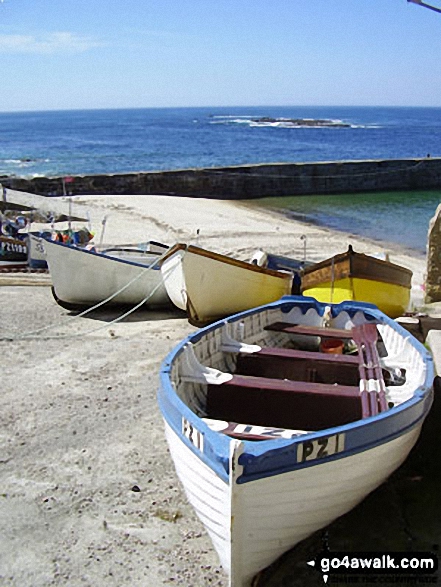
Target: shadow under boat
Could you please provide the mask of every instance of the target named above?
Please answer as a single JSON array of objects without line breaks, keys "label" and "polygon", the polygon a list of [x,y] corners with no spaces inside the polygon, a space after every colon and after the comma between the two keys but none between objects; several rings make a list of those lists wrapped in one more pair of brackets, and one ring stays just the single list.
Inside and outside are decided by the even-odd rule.
[{"label": "shadow under boat", "polygon": [[[95,321],[111,323],[115,321],[122,323],[130,323],[159,321],[181,319],[187,319],[187,313],[175,307],[166,308],[148,309],[142,307],[132,311],[130,305],[113,305],[108,307],[104,306],[87,312],[84,317]],[[70,309],[69,314],[73,316],[80,314],[85,311],[88,307],[81,307],[74,310]]]}]

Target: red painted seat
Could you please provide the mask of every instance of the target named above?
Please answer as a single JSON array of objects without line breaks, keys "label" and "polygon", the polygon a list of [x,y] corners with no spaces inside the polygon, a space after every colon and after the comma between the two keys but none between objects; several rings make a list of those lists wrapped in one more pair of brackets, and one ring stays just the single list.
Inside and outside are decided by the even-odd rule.
[{"label": "red painted seat", "polygon": [[277,331],[292,334],[296,334],[316,336],[328,338],[352,339],[352,334],[351,330],[333,328],[321,326],[314,326],[298,324],[294,324],[285,322],[276,322],[266,326],[265,330]]},{"label": "red painted seat", "polygon": [[236,366],[236,374],[301,381],[358,386],[359,382],[359,362],[357,356],[337,354],[330,354],[318,352],[284,348],[264,347],[260,351],[252,353],[239,353]]},{"label": "red painted seat", "polygon": [[247,422],[256,425],[302,430],[318,430],[345,424],[362,418],[359,387],[277,379],[239,375],[234,375],[230,381],[218,385],[210,384],[207,390],[207,416],[214,419],[239,422]]}]

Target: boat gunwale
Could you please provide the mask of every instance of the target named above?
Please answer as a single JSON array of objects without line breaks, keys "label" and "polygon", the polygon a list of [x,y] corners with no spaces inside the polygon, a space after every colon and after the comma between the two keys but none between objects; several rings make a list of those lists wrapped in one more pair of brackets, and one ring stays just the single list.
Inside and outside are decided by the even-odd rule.
[{"label": "boat gunwale", "polygon": [[112,256],[101,252],[74,246],[67,243],[63,243],[42,237],[43,240],[52,244],[63,247],[69,250],[72,250],[91,255],[97,257],[102,258],[119,263],[139,267],[143,269],[151,269],[156,271],[160,270],[160,266],[156,258],[152,263],[148,264],[144,264]]},{"label": "boat gunwale", "polygon": [[[356,252],[349,248],[346,252],[339,254],[307,267],[302,270],[302,292],[322,284],[336,282],[341,279],[349,278],[362,279],[381,282],[399,286],[410,289],[413,272],[409,269],[388,261],[376,258],[366,254]],[[390,274],[386,276],[375,272],[375,267],[386,273],[393,272],[392,277]]]},{"label": "boat gunwale", "polygon": [[161,265],[174,254],[181,250],[197,255],[230,265],[249,270],[262,274],[271,276],[286,280],[292,280],[292,273],[288,271],[281,271],[270,269],[263,267],[225,255],[218,253],[193,245],[187,245],[183,243],[179,243],[171,247],[161,261]]}]

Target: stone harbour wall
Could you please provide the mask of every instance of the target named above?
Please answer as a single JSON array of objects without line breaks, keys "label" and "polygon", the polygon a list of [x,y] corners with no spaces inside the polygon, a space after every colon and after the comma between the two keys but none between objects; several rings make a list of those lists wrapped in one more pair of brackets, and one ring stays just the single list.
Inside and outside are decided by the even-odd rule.
[{"label": "stone harbour wall", "polygon": [[[65,184],[66,193],[78,195],[104,194],[119,195],[172,195],[237,200],[276,196],[288,196],[312,194],[330,194],[388,190],[441,189],[441,158],[428,158],[414,159],[342,161],[307,163],[281,163],[248,165],[225,167],[117,174],[71,176]],[[12,176],[0,176],[0,182],[7,188],[50,196],[63,194],[63,177],[46,177],[24,178]]]}]

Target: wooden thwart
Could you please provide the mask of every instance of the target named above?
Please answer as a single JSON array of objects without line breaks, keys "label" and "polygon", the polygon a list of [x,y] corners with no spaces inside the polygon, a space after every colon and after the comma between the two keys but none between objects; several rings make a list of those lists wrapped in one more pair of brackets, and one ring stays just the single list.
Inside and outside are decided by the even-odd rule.
[{"label": "wooden thwart", "polygon": [[277,379],[239,375],[234,375],[230,381],[218,385],[210,384],[207,391],[207,416],[214,419],[238,422],[249,422],[254,425],[266,426],[269,422],[275,427],[299,430],[317,430],[349,423],[361,418],[360,394],[358,386],[348,386]]},{"label": "wooden thwart", "polygon": [[266,326],[265,330],[277,331],[289,334],[294,334],[309,335],[329,338],[352,339],[352,334],[351,330],[333,328],[329,327],[313,326],[283,322],[276,322]]},{"label": "wooden thwart", "polygon": [[283,348],[264,347],[259,351],[252,353],[239,353],[236,366],[236,374],[264,377],[276,379],[284,379],[296,381],[313,382],[324,384],[334,384],[352,386],[359,386],[359,380],[358,357],[350,355],[334,354]]},{"label": "wooden thwart", "polygon": [[237,424],[243,436],[234,438],[254,439],[246,436],[253,427],[261,427],[260,439],[268,423],[280,430],[320,430],[350,423],[388,409],[381,366],[376,344],[378,334],[375,324],[364,324],[349,330],[277,322],[265,327],[269,330],[347,340],[354,340],[358,348],[358,355],[331,354],[304,350],[270,347],[264,347],[254,352],[238,352],[236,372],[229,381],[219,384],[209,384],[207,390],[207,417],[226,422],[228,430],[221,430],[227,434],[234,431],[233,422],[250,422],[248,426]]},{"label": "wooden thwart", "polygon": [[[261,350],[256,352],[255,354],[260,356],[277,357],[291,359],[302,359],[314,361],[326,362],[344,364],[359,364],[358,356],[345,354],[331,354],[313,351],[275,347],[262,347]],[[248,353],[240,353],[244,355]]]},{"label": "wooden thwart", "polygon": [[358,397],[359,392],[359,388],[355,386],[350,386],[327,384],[288,380],[281,380],[270,378],[239,375],[233,375],[232,379],[222,384],[224,387],[229,385],[243,388],[267,390],[282,390],[288,393],[307,393],[321,395],[336,395],[344,397]]}]

